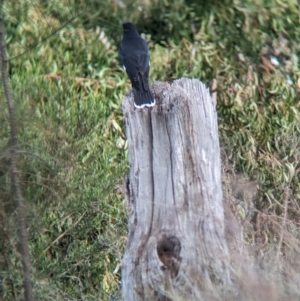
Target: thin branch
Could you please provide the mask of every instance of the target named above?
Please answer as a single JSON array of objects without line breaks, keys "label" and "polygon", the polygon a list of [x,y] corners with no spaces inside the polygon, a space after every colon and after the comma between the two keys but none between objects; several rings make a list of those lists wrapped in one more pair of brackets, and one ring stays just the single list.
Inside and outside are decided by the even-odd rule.
[{"label": "thin branch", "polygon": [[23,277],[24,295],[25,301],[33,301],[32,288],[30,278],[30,266],[28,242],[28,236],[25,218],[25,202],[22,194],[18,166],[18,135],[16,115],[12,94],[9,84],[9,78],[7,64],[8,62],[6,53],[5,34],[2,8],[4,3],[1,0],[0,7],[0,41],[1,65],[2,81],[7,104],[9,113],[10,137],[10,166],[12,182],[12,189],[13,197],[17,205],[18,218],[21,252],[23,268]]},{"label": "thin branch", "polygon": [[290,192],[289,187],[286,187],[284,191],[284,213],[282,225],[279,241],[276,256],[276,262],[275,267],[278,268],[279,258],[282,250],[283,238],[286,226],[287,216],[288,207],[288,203],[290,195]]},{"label": "thin branch", "polygon": [[26,50],[20,54],[17,55],[9,59],[8,61],[10,61],[19,57],[29,52],[37,46],[41,44],[47,40],[50,37],[54,35],[66,26],[73,22],[79,15],[76,16],[72,18],[53,32],[44,38],[36,44],[30,47]]},{"label": "thin branch", "polygon": [[86,212],[84,212],[75,223],[74,223],[72,228],[65,231],[60,235],[51,243],[50,244],[43,252],[45,253],[46,252],[56,243],[61,239],[68,233],[72,230],[70,229],[74,229],[76,226],[86,214]]}]

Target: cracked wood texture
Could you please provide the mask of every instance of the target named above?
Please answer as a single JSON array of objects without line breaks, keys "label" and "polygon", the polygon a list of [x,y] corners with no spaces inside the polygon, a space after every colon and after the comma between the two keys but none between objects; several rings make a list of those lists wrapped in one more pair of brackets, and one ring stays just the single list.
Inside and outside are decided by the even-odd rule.
[{"label": "cracked wood texture", "polygon": [[230,262],[228,249],[225,237],[222,197],[220,154],[217,122],[216,105],[205,85],[195,79],[178,79],[171,84],[156,82],[152,87],[156,100],[156,106],[152,108],[136,109],[133,103],[133,96],[130,92],[123,100],[123,111],[125,118],[129,151],[130,173],[127,189],[128,193],[129,237],[122,263],[122,293],[124,301],[141,301],[212,300],[230,284]]}]

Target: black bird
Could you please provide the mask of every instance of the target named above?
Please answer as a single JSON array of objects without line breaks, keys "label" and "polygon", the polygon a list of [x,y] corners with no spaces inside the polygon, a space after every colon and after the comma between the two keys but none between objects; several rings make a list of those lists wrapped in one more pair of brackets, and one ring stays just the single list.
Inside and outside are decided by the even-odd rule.
[{"label": "black bird", "polygon": [[123,38],[120,43],[119,50],[119,56],[122,64],[131,82],[133,90],[134,96],[134,102],[136,107],[141,108],[146,107],[150,107],[155,105],[155,100],[149,86],[148,80],[149,76],[150,66],[150,58],[147,44],[145,40],[141,38],[138,32],[135,27],[132,23],[127,22],[123,24]]}]

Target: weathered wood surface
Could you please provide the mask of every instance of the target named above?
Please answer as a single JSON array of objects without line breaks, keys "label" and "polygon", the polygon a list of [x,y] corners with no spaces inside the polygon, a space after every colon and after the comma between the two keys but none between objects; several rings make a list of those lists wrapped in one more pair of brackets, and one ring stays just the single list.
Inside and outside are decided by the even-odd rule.
[{"label": "weathered wood surface", "polygon": [[228,248],[225,240],[221,180],[220,154],[215,103],[210,96],[208,89],[197,79],[181,79],[175,81],[170,85],[166,83],[155,83],[152,88],[158,104],[153,108],[140,110],[134,108],[132,93],[128,94],[123,101],[123,112],[125,117],[129,150],[130,172],[128,188],[129,236],[122,264],[122,292],[124,301],[201,300],[208,300],[230,284],[230,262]]}]

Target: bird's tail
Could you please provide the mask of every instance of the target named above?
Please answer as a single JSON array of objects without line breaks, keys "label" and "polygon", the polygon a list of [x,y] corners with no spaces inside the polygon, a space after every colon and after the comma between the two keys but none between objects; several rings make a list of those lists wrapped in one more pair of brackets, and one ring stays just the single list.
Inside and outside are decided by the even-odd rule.
[{"label": "bird's tail", "polygon": [[151,107],[155,105],[155,100],[153,95],[150,89],[141,91],[137,91],[136,89],[133,89],[134,97],[134,101],[135,107],[140,108],[147,107]]}]

